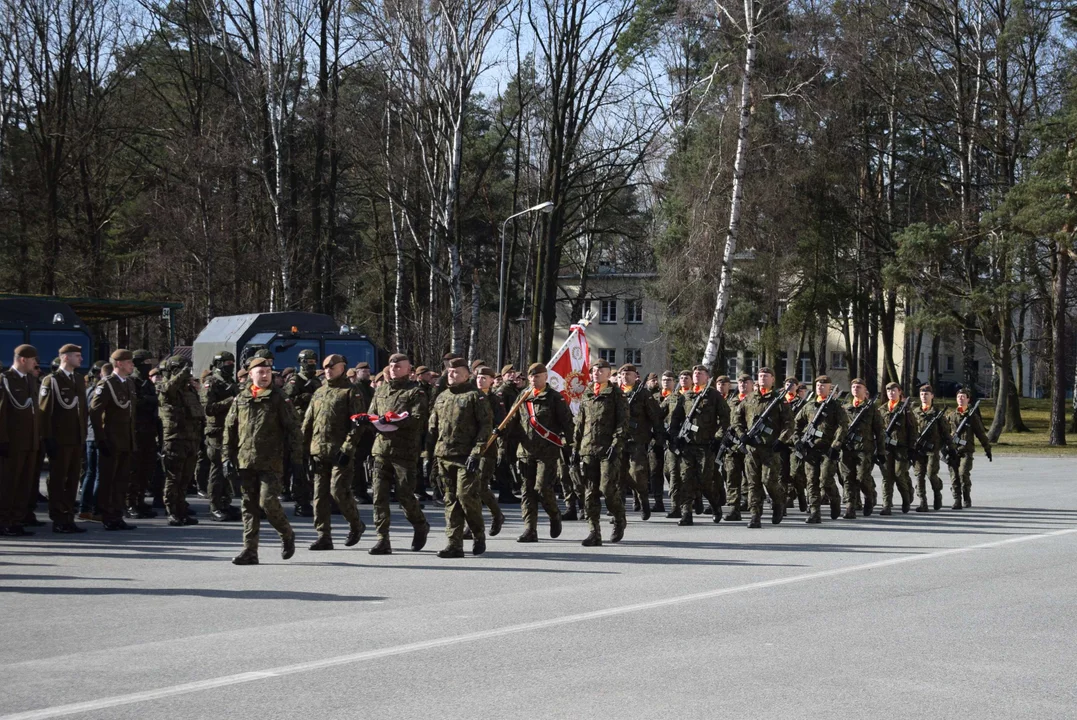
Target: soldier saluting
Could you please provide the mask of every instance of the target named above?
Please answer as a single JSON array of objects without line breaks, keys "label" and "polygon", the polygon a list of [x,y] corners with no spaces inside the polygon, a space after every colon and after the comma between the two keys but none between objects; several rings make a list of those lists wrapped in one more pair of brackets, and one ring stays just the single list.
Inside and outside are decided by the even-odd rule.
[{"label": "soldier saluting", "polygon": [[71,534],[86,531],[75,524],[75,499],[81,472],[81,465],[87,431],[88,410],[84,379],[75,371],[82,363],[82,348],[73,344],[66,344],[59,349],[61,364],[57,370],[42,379],[39,401],[41,413],[41,432],[49,458],[50,471],[48,481],[49,512],[54,533]]}]

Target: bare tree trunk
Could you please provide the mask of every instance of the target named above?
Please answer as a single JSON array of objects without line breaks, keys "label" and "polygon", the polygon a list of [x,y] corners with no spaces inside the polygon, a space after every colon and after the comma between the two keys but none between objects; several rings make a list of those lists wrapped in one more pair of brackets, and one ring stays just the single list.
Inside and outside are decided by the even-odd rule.
[{"label": "bare tree trunk", "polygon": [[1066,417],[1065,394],[1064,389],[1066,385],[1066,353],[1067,341],[1066,334],[1068,277],[1070,269],[1070,255],[1059,240],[1055,239],[1052,243],[1052,251],[1055,256],[1054,276],[1052,280],[1052,294],[1055,298],[1051,322],[1053,349],[1052,357],[1053,365],[1052,370],[1053,376],[1049,445],[1054,446],[1065,446]]}]

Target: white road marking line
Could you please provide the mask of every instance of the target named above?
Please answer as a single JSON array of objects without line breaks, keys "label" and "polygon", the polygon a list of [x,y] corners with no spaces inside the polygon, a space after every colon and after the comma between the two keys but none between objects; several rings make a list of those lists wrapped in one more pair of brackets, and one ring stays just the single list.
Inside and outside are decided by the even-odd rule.
[{"label": "white road marking line", "polygon": [[389,657],[549,628],[618,616],[636,612],[814,580],[950,556],[980,550],[1077,533],[1076,527],[1046,533],[1016,537],[974,545],[890,559],[719,589],[547,619],[482,631],[349,654],[262,670],[230,675],[140,692],[45,708],[0,716],[0,720],[40,720],[96,711],[279,677]]}]

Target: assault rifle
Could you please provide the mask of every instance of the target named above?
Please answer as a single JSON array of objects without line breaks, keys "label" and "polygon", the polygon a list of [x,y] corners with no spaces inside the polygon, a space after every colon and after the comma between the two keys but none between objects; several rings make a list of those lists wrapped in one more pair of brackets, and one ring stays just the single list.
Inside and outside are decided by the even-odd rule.
[{"label": "assault rifle", "polygon": [[910,402],[910,398],[906,398],[895,413],[893,414],[884,431],[886,445],[890,447],[895,447],[898,443],[892,432],[896,426],[897,421],[904,419],[908,406]]},{"label": "assault rifle", "polygon": [[964,414],[962,419],[953,433],[953,441],[958,449],[962,449],[968,444],[968,440],[963,436],[963,432],[972,416],[977,412],[982,400],[977,400],[971,408]]},{"label": "assault rifle", "polygon": [[711,381],[709,379],[701,392],[697,395],[691,407],[687,413],[673,444],[674,453],[678,454],[683,447],[687,445],[692,434],[698,430],[698,426],[694,422],[695,417],[698,412],[700,404],[711,385]]},{"label": "assault rifle", "polygon": [[863,439],[863,434],[858,432],[860,424],[862,423],[868,410],[874,406],[876,398],[871,397],[861,406],[856,414],[851,420],[842,444],[843,449],[851,448],[853,443],[860,443]]},{"label": "assault rifle", "polygon": [[[785,396],[792,384],[788,382],[780,392],[775,392],[775,396],[763,411],[756,418],[751,427],[739,440],[736,449],[739,454],[747,454],[747,445],[760,446],[760,439],[762,435],[769,435],[774,431],[767,422],[769,418],[785,400]],[[768,438],[767,446],[773,445],[773,440]]]},{"label": "assault rifle", "polygon": [[817,453],[816,444],[824,433],[821,426],[829,412],[831,405],[840,399],[842,392],[835,386],[829,395],[820,405],[800,436],[794,444],[794,453],[800,460],[807,460],[813,455]]},{"label": "assault rifle", "polygon": [[806,394],[805,397],[801,398],[798,397],[791,405],[791,412],[794,418],[798,415],[800,411],[807,402],[809,397]]},{"label": "assault rifle", "polygon": [[[913,447],[911,455],[918,460],[926,459],[928,454],[932,452],[936,449],[934,444],[931,440],[931,436],[932,430],[935,426],[943,417],[943,413],[939,410],[934,410],[933,415],[927,425],[919,435]],[[944,444],[943,452],[947,464],[953,466],[957,464],[957,457],[948,446]]]},{"label": "assault rifle", "polygon": [[737,444],[737,440],[735,432],[732,425],[726,430],[716,451],[715,456],[716,463],[721,464],[729,453],[734,450]]}]

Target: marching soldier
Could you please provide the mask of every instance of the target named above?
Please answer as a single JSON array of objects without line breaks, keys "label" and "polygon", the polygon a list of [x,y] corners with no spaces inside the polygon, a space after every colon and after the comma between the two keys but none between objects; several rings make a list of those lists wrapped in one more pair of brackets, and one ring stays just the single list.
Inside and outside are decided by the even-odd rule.
[{"label": "marching soldier", "polygon": [[[317,354],[312,349],[303,349],[297,356],[298,370],[290,375],[284,387],[284,394],[291,402],[300,420],[304,417],[314,393],[322,383],[317,372]],[[294,515],[298,517],[311,517],[314,513],[311,505],[312,489],[310,483],[312,479],[305,474],[301,480],[285,473],[286,485],[290,484],[291,495],[294,501]],[[307,468],[309,458],[304,455],[294,459]],[[297,462],[291,462],[290,466],[295,466]],[[272,362],[273,358],[267,358]]]},{"label": "marching soldier", "polygon": [[[978,410],[971,412],[969,404],[972,392],[964,387],[958,390],[956,398],[957,408],[947,413],[947,420],[954,428],[953,442],[957,450],[958,460],[956,467],[950,466],[951,489],[954,500],[953,509],[971,508],[971,474],[974,452],[974,438],[979,440],[989,461],[993,461],[991,445]],[[963,421],[964,425],[958,435],[958,429]]]},{"label": "marching soldier", "polygon": [[39,397],[41,434],[49,457],[48,499],[50,516],[54,533],[71,534],[85,532],[85,528],[75,525],[75,500],[81,472],[81,463],[87,431],[88,410],[85,386],[82,377],[75,371],[82,363],[81,346],[66,344],[59,350],[61,363],[59,369],[42,379]]},{"label": "marching soldier", "polygon": [[134,530],[138,526],[127,524],[122,518],[136,444],[134,424],[137,393],[130,376],[133,371],[133,354],[127,349],[118,349],[111,354],[112,373],[95,388],[90,404],[90,417],[98,450],[98,481],[97,504],[105,531]]},{"label": "marching soldier", "polygon": [[563,454],[570,452],[572,444],[573,420],[571,412],[561,393],[547,385],[548,370],[542,363],[534,363],[527,369],[531,387],[524,390],[527,396],[519,411],[519,424],[522,430],[518,459],[518,468],[522,477],[522,489],[521,508],[524,531],[516,541],[522,543],[538,542],[537,529],[537,507],[540,502],[550,519],[550,538],[556,538],[561,534],[562,520],[553,489],[558,477],[558,464]]},{"label": "marching soldier", "polygon": [[821,375],[815,379],[815,396],[802,406],[795,421],[798,447],[805,456],[802,460],[806,471],[809,509],[809,517],[804,521],[808,524],[821,524],[820,508],[822,491],[826,492],[830,505],[831,519],[837,519],[840,514],[841,494],[834,480],[841,448],[849,422],[848,414],[835,399],[822,409],[833,389],[829,376]]},{"label": "marching soldier", "polygon": [[433,405],[426,441],[426,455],[435,457],[445,499],[446,547],[437,553],[440,558],[459,558],[464,556],[463,539],[465,522],[473,537],[473,555],[485,553],[486,547],[481,495],[483,448],[492,431],[493,416],[488,398],[471,383],[468,363],[460,357],[450,361],[447,371],[447,388],[438,395]]},{"label": "marching soldier", "polygon": [[913,444],[913,451],[916,456],[914,462],[917,480],[917,495],[921,500],[915,512],[928,512],[929,508],[926,493],[926,484],[929,476],[933,492],[934,507],[936,511],[942,509],[942,481],[939,476],[940,454],[945,447],[948,457],[952,457],[954,452],[949,427],[944,415],[936,420],[936,416],[941,415],[944,411],[933,406],[934,394],[932,386],[924,383],[919,390],[920,404],[912,410],[916,428],[916,438]]},{"label": "marching soldier", "polygon": [[588,547],[601,545],[600,506],[599,493],[605,496],[607,507],[614,519],[614,528],[610,541],[616,543],[622,539],[626,525],[619,466],[627,432],[628,413],[624,397],[619,387],[609,382],[612,369],[607,361],[600,360],[591,365],[591,383],[583,395],[575,422],[572,460],[569,464],[579,466],[584,488],[584,506],[590,532],[582,544]]},{"label": "marching soldier", "polygon": [[201,401],[204,406],[206,419],[204,434],[205,449],[208,466],[207,493],[210,499],[211,519],[221,522],[241,519],[241,512],[231,505],[232,493],[241,494],[241,488],[229,486],[234,483],[238,486],[238,476],[226,477],[224,471],[225,454],[223,444],[224,425],[231,406],[239,391],[234,379],[235,357],[231,352],[224,351],[214,356],[211,373],[205,377],[201,387]]},{"label": "marching soldier", "polygon": [[242,389],[231,404],[224,426],[223,441],[227,459],[224,473],[229,476],[238,473],[242,489],[243,551],[231,561],[237,565],[255,565],[259,563],[258,552],[261,516],[263,512],[282,540],[281,557],[286,560],[295,554],[295,536],[279,500],[283,462],[282,448],[289,447],[294,477],[301,479],[305,471],[302,462],[302,439],[298,428],[294,409],[282,393],[272,386],[272,360],[256,356],[249,361],[247,366],[250,383]]},{"label": "marching soldier", "polygon": [[854,418],[863,412],[858,426],[847,436],[840,467],[847,504],[844,519],[855,519],[857,500],[862,494],[864,516],[870,516],[877,501],[877,493],[872,473],[874,464],[885,466],[883,451],[885,444],[883,418],[877,406],[869,401],[866,383],[860,377],[850,381],[850,396],[844,408],[850,419],[850,428]]},{"label": "marching soldier", "polygon": [[[505,521],[505,517],[492,491],[491,484],[501,443],[499,441],[491,444],[481,462],[481,484],[480,491],[482,503],[491,511],[492,522],[489,534],[493,536],[498,535]],[[483,393],[489,404],[492,414],[492,430],[498,428],[505,419],[507,412],[499,397],[491,391],[494,379],[493,369],[482,365],[476,372],[476,383],[479,391]],[[468,539],[466,532],[464,539]]]},{"label": "marching soldier", "polygon": [[686,370],[678,374],[677,385],[660,405],[665,419],[666,434],[669,440],[665,457],[665,473],[668,478],[671,510],[666,515],[667,519],[682,519],[681,509],[683,485],[683,461],[680,450],[673,441],[682,427],[685,417],[684,394],[691,384],[691,372]]},{"label": "marching soldier", "polygon": [[643,521],[649,520],[651,514],[649,496],[650,473],[648,452],[652,437],[657,444],[664,443],[665,435],[661,410],[653,394],[643,387],[636,366],[626,363],[619,370],[621,391],[625,398],[628,414],[628,429],[626,439],[626,453],[622,470],[623,478],[622,487],[631,487],[637,494]]},{"label": "marching soldier", "polygon": [[163,429],[163,452],[166,477],[165,486],[165,500],[169,526],[198,525],[196,518],[188,516],[186,498],[187,489],[194,480],[196,459],[205,419],[204,411],[198,396],[191,383],[191,368],[186,358],[177,355],[170,358],[166,364],[167,377],[159,384],[158,391],[160,404],[159,413]]},{"label": "marching soldier", "polygon": [[[499,504],[516,504],[521,501],[514,493],[515,475],[518,451],[523,431],[517,423],[511,421],[499,438],[501,445],[496,471]],[[499,398],[507,413],[515,404],[522,390],[519,374],[511,363],[500,368],[502,381],[493,391]]]},{"label": "marching soldier", "polygon": [[133,352],[134,369],[130,378],[135,392],[135,426],[136,448],[132,463],[132,472],[127,494],[126,517],[133,519],[157,517],[157,512],[145,503],[145,492],[148,486],[151,490],[156,504],[163,508],[163,484],[159,482],[158,471],[159,460],[158,451],[161,429],[157,388],[149,375],[156,364],[149,350],[141,349]]},{"label": "marching soldier", "polygon": [[696,365],[692,371],[692,385],[684,394],[684,411],[694,428],[683,440],[674,434],[674,441],[678,442],[682,460],[681,517],[678,524],[682,526],[693,526],[693,508],[697,495],[702,494],[709,502],[713,512],[712,520],[715,524],[721,521],[722,499],[716,485],[715,452],[730,422],[730,408],[716,389],[710,386],[709,370],[703,365]]},{"label": "marching soldier", "polygon": [[652,512],[665,513],[664,496],[666,465],[666,455],[670,453],[666,441],[668,437],[668,421],[664,404],[666,398],[673,394],[676,381],[676,377],[672,371],[665,371],[660,378],[659,385],[653,396],[658,407],[658,411],[663,438],[660,442],[657,436],[652,442],[649,456],[650,472],[650,488],[654,501]]},{"label": "marching soldier", "polygon": [[771,497],[773,506],[772,523],[779,524],[785,513],[785,491],[780,481],[780,457],[775,447],[777,442],[788,442],[792,429],[789,405],[780,401],[765,422],[769,432],[764,431],[754,438],[748,437],[748,431],[774,398],[774,374],[770,368],[764,367],[758,371],[758,386],[755,392],[747,397],[738,407],[737,422],[738,433],[748,445],[745,463],[745,473],[749,487],[749,509],[751,513],[749,528],[761,528],[764,486]]},{"label": "marching soldier", "polygon": [[428,415],[427,397],[419,383],[410,379],[412,365],[406,355],[397,352],[388,359],[387,381],[376,389],[368,414],[360,414],[355,421],[361,424],[373,423],[375,416],[382,423],[372,450],[375,462],[374,493],[374,521],[378,538],[376,543],[368,552],[373,555],[386,555],[391,553],[390,534],[390,486],[395,482],[397,500],[404,510],[406,519],[414,528],[412,550],[418,552],[425,546],[430,526],[415,496],[416,462],[422,448],[421,442]]},{"label": "marching soldier", "polygon": [[314,393],[303,419],[301,432],[304,440],[304,449],[309,453],[314,474],[314,525],[319,537],[308,549],[316,551],[333,549],[331,530],[331,498],[335,501],[350,529],[344,545],[348,547],[357,545],[365,529],[365,525],[360,518],[348,475],[353,455],[360,438],[364,433],[350,419],[367,411],[368,405],[362,392],[348,381],[345,375],[347,361],[342,355],[332,354],[324,360],[325,381]]},{"label": "marching soldier", "polygon": [[[727,497],[727,503],[731,509],[725,514],[725,521],[742,521],[741,513],[742,505],[746,506],[746,499],[742,494],[742,489],[744,482],[744,474],[745,456],[738,452],[730,452],[725,455],[725,474]],[[736,418],[741,404],[754,392],[754,381],[749,374],[742,374],[738,377],[737,386],[737,393],[730,402],[731,412],[731,418]]]},{"label": "marching soldier", "polygon": [[[357,443],[352,465],[353,469],[352,480],[353,495],[358,503],[370,504],[371,500],[368,488],[370,477],[370,463],[371,453],[375,439],[375,433],[363,433]],[[371,370],[369,365],[366,361],[356,364],[354,382],[365,400],[368,408],[373,399],[374,390],[371,378]]]},{"label": "marching soldier", "polygon": [[907,403],[903,402],[901,387],[897,382],[890,382],[886,387],[888,401],[882,411],[884,427],[885,455],[886,461],[883,473],[883,506],[879,515],[888,516],[892,514],[893,491],[896,482],[901,498],[901,511],[906,514],[910,510],[913,494],[909,472],[909,462],[912,443],[915,437],[915,424]]},{"label": "marching soldier", "polygon": [[27,511],[36,496],[38,481],[36,473],[41,436],[38,400],[38,382],[35,372],[38,367],[38,352],[33,346],[24,344],[15,348],[12,366],[0,374],[0,482],[0,534],[13,537],[34,535],[24,527]]}]

